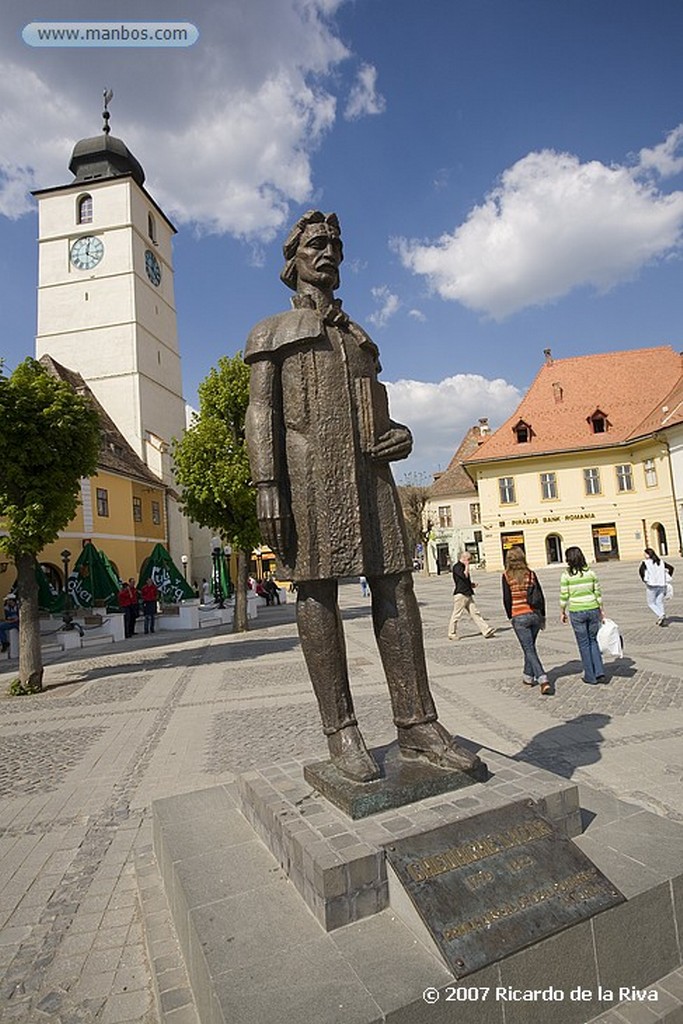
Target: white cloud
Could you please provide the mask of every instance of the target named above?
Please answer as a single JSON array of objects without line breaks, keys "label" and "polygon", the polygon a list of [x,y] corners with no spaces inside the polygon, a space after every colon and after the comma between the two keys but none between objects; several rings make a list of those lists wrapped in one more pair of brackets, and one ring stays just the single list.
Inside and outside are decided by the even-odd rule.
[{"label": "white cloud", "polygon": [[374,299],[380,303],[380,308],[368,316],[368,320],[377,327],[384,327],[388,322],[396,313],[400,307],[401,303],[398,296],[390,292],[389,287],[385,286],[374,287],[370,290]]},{"label": "white cloud", "polygon": [[408,310],[408,316],[420,322],[426,322],[427,318],[425,314],[421,311],[415,308]]},{"label": "white cloud", "polygon": [[432,473],[440,469],[445,469],[469,427],[476,424],[480,417],[488,417],[491,428],[495,429],[515,410],[523,395],[516,387],[500,378],[491,380],[477,374],[458,374],[436,383],[402,380],[387,384],[392,419],[407,425],[413,433],[414,449],[409,459],[392,464],[394,475],[399,481],[408,473]]},{"label": "white cloud", "polygon": [[679,148],[683,146],[683,124],[679,126],[669,133],[665,141],[659,145],[649,149],[645,148],[639,152],[639,167],[645,170],[652,170],[664,177],[674,175],[683,171],[683,154],[676,155]]},{"label": "white cloud", "polygon": [[500,183],[453,233],[446,233],[434,242],[400,239],[391,242],[407,268],[428,278],[430,285],[444,299],[458,301],[469,308],[501,319],[525,307],[545,304],[587,284],[603,291],[633,276],[645,263],[671,254],[680,244],[683,227],[683,192],[661,194],[648,179],[638,179],[648,158],[651,166],[673,166],[675,143],[672,139],[667,153],[642,157],[640,167],[607,166],[597,161],[581,163],[576,156],[547,150],[529,154],[503,173]]},{"label": "white cloud", "polygon": [[[350,56],[330,20],[343,0],[233,0],[228,4],[205,4],[196,12],[201,58],[192,47],[185,50],[46,50],[39,53],[17,43],[13,32],[7,30],[0,42],[0,213],[15,218],[30,209],[27,190],[69,182],[67,164],[75,140],[99,132],[97,88],[84,93],[84,81],[113,86],[112,133],[120,136],[149,171],[149,189],[176,222],[194,223],[201,232],[227,232],[252,240],[268,241],[286,220],[289,202],[303,203],[313,195],[310,157],[336,118],[336,100],[329,88],[339,64]],[[66,20],[92,15],[89,4],[65,0],[59,14]],[[144,17],[168,19],[168,5],[150,0]],[[27,18],[11,0],[17,22]]]},{"label": "white cloud", "polygon": [[386,108],[386,99],[376,90],[377,70],[373,65],[365,63],[359,69],[356,81],[350,92],[344,116],[348,120],[354,120],[366,115],[375,115],[383,113]]}]

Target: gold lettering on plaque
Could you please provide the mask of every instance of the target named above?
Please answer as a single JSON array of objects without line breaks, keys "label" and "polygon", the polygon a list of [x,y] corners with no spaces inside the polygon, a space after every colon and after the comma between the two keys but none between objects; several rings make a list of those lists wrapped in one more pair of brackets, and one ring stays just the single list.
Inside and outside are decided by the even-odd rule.
[{"label": "gold lettering on plaque", "polygon": [[553,833],[552,827],[542,819],[522,823],[504,831],[476,839],[457,847],[453,847],[439,854],[411,862],[406,869],[411,878],[417,882],[425,881],[458,867],[463,867],[499,853],[535,840],[550,837]]}]

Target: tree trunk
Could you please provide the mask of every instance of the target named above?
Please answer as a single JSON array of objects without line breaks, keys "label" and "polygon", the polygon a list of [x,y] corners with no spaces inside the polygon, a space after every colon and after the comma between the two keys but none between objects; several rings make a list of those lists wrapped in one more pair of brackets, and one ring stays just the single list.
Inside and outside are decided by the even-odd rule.
[{"label": "tree trunk", "polygon": [[233,625],[233,632],[243,632],[249,629],[247,613],[247,600],[250,552],[238,548],[237,557],[237,579],[235,593],[235,603]]},{"label": "tree trunk", "polygon": [[38,602],[38,586],[35,573],[35,558],[32,554],[24,553],[16,558],[17,577],[20,617],[19,640],[19,678],[22,689],[27,693],[42,691],[43,671]]}]

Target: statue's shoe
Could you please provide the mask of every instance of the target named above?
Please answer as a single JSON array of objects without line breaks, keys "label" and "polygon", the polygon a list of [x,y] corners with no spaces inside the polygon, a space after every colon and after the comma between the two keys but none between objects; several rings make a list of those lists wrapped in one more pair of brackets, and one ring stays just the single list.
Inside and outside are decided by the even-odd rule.
[{"label": "statue's shoe", "polygon": [[380,774],[380,769],[366,747],[361,734],[357,726],[347,726],[328,737],[328,746],[332,762],[339,772],[347,778],[355,782],[363,783],[379,778]]},{"label": "statue's shoe", "polygon": [[403,758],[410,759],[425,760],[441,768],[454,770],[467,771],[478,768],[481,764],[479,757],[464,748],[457,746],[448,731],[436,721],[398,729],[398,740],[400,753]]}]

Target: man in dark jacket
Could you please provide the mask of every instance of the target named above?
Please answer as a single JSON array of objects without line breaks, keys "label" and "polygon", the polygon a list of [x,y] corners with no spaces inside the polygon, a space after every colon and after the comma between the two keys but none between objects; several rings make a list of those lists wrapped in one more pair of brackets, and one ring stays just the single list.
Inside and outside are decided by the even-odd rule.
[{"label": "man in dark jacket", "polygon": [[295,293],[292,310],[263,320],[251,331],[243,356],[251,368],[250,402],[245,427],[252,477],[257,489],[257,513],[263,539],[277,554],[284,570],[297,583],[297,622],[302,648],[318,702],[332,761],[343,775],[361,783],[377,777],[380,770],[362,740],[353,708],[337,591],[339,578],[365,575],[371,590],[373,627],[388,683],[402,756],[423,758],[446,768],[470,769],[479,763],[477,757],[458,747],[439,723],[428,683],[419,611],[415,596],[402,511],[389,463],[409,456],[413,439],[408,428],[389,419],[386,390],[377,378],[380,369],[378,349],[368,335],[343,312],[335,296],[343,252],[337,215],[310,211],[296,223],[284,245],[286,264],[280,277]]},{"label": "man in dark jacket", "polygon": [[457,623],[464,612],[468,613],[477,627],[485,638],[494,637],[494,631],[481,615],[474,600],[474,589],[477,585],[470,578],[470,554],[465,550],[460,555],[453,568],[454,590],[454,600],[453,609],[448,628],[448,640],[457,640]]}]

